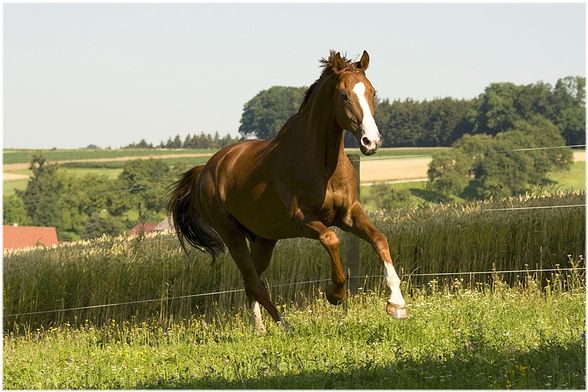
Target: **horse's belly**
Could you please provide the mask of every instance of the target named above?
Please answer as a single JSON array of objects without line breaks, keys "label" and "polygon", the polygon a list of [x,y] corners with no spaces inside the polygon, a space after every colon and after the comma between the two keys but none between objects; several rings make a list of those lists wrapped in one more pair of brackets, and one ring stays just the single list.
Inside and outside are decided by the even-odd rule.
[{"label": "horse's belly", "polygon": [[299,228],[292,216],[291,211],[281,203],[279,203],[275,197],[262,197],[255,200],[243,195],[237,203],[231,203],[233,208],[229,207],[229,211],[247,230],[260,237],[271,239],[281,239],[301,236]]}]

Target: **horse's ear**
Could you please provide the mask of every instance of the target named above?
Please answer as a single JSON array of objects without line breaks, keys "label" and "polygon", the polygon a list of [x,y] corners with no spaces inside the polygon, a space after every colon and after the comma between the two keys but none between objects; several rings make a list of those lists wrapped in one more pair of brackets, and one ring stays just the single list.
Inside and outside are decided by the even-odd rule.
[{"label": "horse's ear", "polygon": [[346,67],[346,64],[342,57],[341,58],[340,52],[337,52],[334,56],[331,62],[332,68],[334,71],[338,72],[342,70]]},{"label": "horse's ear", "polygon": [[356,64],[356,67],[361,70],[364,71],[366,71],[369,65],[370,58],[368,53],[364,50],[362,55],[360,59]]}]

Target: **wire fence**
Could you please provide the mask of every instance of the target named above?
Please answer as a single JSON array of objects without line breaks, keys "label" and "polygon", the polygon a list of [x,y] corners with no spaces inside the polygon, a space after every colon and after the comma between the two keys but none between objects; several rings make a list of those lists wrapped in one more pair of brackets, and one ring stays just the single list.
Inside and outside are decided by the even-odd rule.
[{"label": "wire fence", "polygon": [[[488,212],[499,212],[518,211],[541,210],[575,208],[585,208],[587,204],[582,204],[553,205],[541,206],[515,207],[493,208],[481,208],[476,210],[483,213]],[[82,241],[76,242],[67,242],[56,245],[58,247],[64,246],[71,247],[82,247],[88,244]],[[179,242],[176,236],[172,237],[166,238],[158,238],[158,242],[177,242],[179,246]],[[113,245],[108,243],[103,245],[94,243],[92,245],[93,248],[110,249]],[[22,251],[22,249],[5,249],[3,253],[17,252]],[[52,248],[41,245],[37,247],[27,248],[27,250],[32,249],[43,249]],[[161,233],[166,234],[173,233],[173,229],[162,230]],[[144,233],[136,234],[133,236],[137,237]]]},{"label": "wire fence", "polygon": [[[29,316],[54,313],[95,309],[129,305],[136,305],[157,302],[202,297],[207,297],[244,292],[245,288],[241,288],[185,295],[168,297],[163,297],[148,299],[102,304],[76,307],[29,312],[8,314],[3,316],[7,318]],[[417,273],[406,274],[408,278],[419,277],[456,276],[493,275],[522,273],[533,273],[573,271],[585,271],[587,267],[581,267],[576,267],[536,269],[499,270],[483,271],[453,272]],[[318,279],[270,285],[266,286],[269,289],[316,283],[322,283],[332,281],[329,278]],[[382,273],[377,275],[367,275],[349,276],[347,280],[358,279],[364,279],[385,278]]]}]

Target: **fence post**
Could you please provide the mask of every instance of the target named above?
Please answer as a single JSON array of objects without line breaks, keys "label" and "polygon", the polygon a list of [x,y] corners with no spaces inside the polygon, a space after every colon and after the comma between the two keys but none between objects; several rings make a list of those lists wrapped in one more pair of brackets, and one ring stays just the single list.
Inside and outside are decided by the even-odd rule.
[{"label": "fence post", "polygon": [[[346,255],[348,270],[349,275],[354,278],[349,279],[349,288],[351,293],[356,293],[359,286],[360,280],[359,276],[360,272],[359,238],[347,232],[347,243],[348,243]],[[360,154],[347,154],[356,172],[357,180],[357,194],[359,200],[360,194]]]}]

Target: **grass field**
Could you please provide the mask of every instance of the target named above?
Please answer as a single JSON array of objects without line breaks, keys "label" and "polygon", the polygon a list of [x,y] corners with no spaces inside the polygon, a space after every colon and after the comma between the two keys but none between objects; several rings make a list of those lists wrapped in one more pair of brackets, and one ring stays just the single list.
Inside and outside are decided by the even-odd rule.
[{"label": "grass field", "polygon": [[552,172],[548,175],[548,179],[552,182],[553,186],[562,190],[577,190],[586,189],[586,161],[580,162],[574,162],[570,171],[556,171]]},{"label": "grass field", "polygon": [[[54,161],[66,160],[95,159],[147,156],[152,155],[187,154],[212,154],[218,150],[212,149],[57,149],[53,150],[29,149],[3,149],[3,164],[24,163],[29,163],[34,155],[42,155],[49,160]],[[384,148],[379,150],[377,156],[367,157],[365,159],[371,159],[386,158],[398,156],[429,155],[444,148]],[[346,149],[350,153],[360,154],[359,149]]]},{"label": "grass field", "polygon": [[194,318],[163,328],[155,322],[135,325],[113,321],[109,326],[95,327],[89,324],[78,328],[65,326],[29,331],[23,335],[4,334],[4,389],[15,389],[299,389],[585,389],[585,296],[583,288],[577,287],[569,291],[541,290],[531,281],[524,287],[510,288],[500,283],[482,290],[459,289],[431,294],[415,294],[409,303],[410,318],[402,321],[390,319],[385,312],[381,294],[363,294],[352,297],[342,307],[333,307],[324,300],[314,301],[304,308],[288,307],[285,313],[295,328],[293,334],[279,331],[270,323],[267,336],[258,336],[252,332],[246,315],[242,312],[235,315],[219,314],[214,321]]},{"label": "grass field", "polygon": [[25,163],[29,163],[34,155],[41,155],[50,161],[72,160],[85,159],[100,159],[130,157],[152,156],[175,154],[213,154],[216,150],[210,149],[59,149],[51,150],[29,149],[3,149],[3,164]]}]

